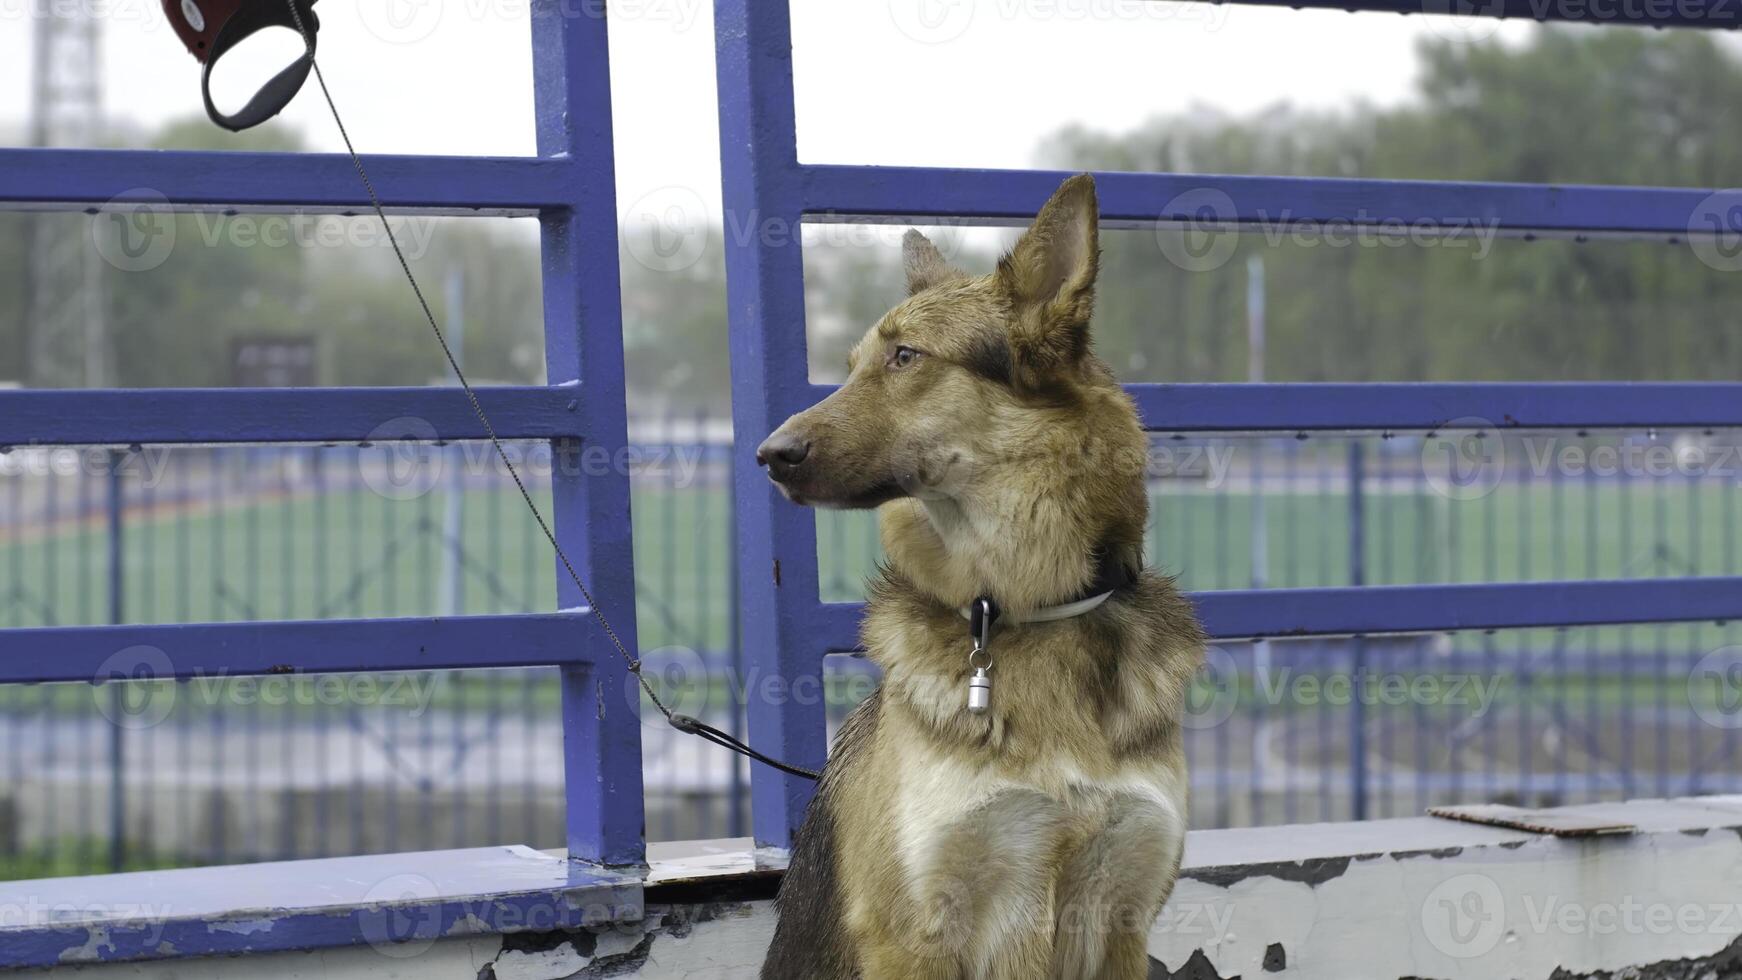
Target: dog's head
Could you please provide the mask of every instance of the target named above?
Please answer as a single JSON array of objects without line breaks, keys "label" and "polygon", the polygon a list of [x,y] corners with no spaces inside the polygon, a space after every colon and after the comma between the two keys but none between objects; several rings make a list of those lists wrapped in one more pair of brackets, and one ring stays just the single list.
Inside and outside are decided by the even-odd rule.
[{"label": "dog's head", "polygon": [[967,601],[991,586],[1012,606],[1045,604],[1071,594],[1092,576],[1097,553],[1116,548],[1119,560],[1136,563],[1147,509],[1142,478],[1147,444],[1130,401],[1091,350],[1089,330],[1098,260],[1097,207],[1093,177],[1082,175],[1064,181],[993,274],[976,277],[952,267],[925,236],[910,230],[903,242],[909,297],[868,330],[849,355],[847,381],[825,400],[789,419],[758,448],[757,458],[791,501],[823,507],[868,508],[900,501],[883,512],[885,547],[896,566],[948,601]]}]

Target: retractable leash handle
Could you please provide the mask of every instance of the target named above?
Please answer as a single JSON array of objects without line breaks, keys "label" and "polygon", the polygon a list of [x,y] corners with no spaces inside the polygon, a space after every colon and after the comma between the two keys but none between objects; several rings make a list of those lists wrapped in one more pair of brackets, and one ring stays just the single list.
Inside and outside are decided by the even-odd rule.
[{"label": "retractable leash handle", "polygon": [[[300,91],[312,68],[319,22],[312,10],[313,0],[162,0],[166,16],[191,54],[204,65],[201,84],[204,105],[210,119],[224,129],[239,132],[258,125],[281,112]],[[265,83],[240,111],[227,115],[219,111],[212,99],[209,80],[213,69],[222,56],[243,40],[266,28],[280,27],[296,31],[298,27],[290,7],[294,2],[307,27],[305,52]]]}]

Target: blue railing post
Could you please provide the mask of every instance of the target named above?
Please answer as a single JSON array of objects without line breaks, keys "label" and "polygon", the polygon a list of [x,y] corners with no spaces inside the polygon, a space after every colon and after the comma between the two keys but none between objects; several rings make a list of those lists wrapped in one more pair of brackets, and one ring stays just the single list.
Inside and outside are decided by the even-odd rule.
[{"label": "blue railing post", "polygon": [[[1350,683],[1350,769],[1351,819],[1362,820],[1368,817],[1365,695],[1366,653],[1364,637],[1358,634],[1350,639],[1351,670]],[[1357,587],[1365,585],[1365,546],[1364,447],[1358,438],[1351,438],[1348,455],[1349,585]]]},{"label": "blue railing post", "polygon": [[[802,617],[819,601],[814,516],[782,499],[754,460],[755,447],[790,414],[809,403],[800,223],[802,200],[796,152],[789,10],[786,0],[718,0],[715,15],[731,358],[738,571],[743,600],[740,641],[747,669],[749,740],[761,751],[798,766],[819,767],[826,755],[821,645]],[[786,846],[802,820],[813,787],[808,781],[756,766],[752,773],[753,834],[760,845]]]},{"label": "blue railing post", "polygon": [[[125,727],[118,721],[124,717],[124,685],[111,681],[107,694],[110,700],[109,749],[110,760],[109,857],[111,871],[124,871],[126,861],[125,824]],[[125,565],[122,463],[126,457],[122,451],[107,452],[107,569],[109,600],[109,623],[118,625],[125,622],[125,596],[124,587]]]},{"label": "blue railing post", "polygon": [[[588,437],[552,439],[552,507],[555,534],[631,657],[637,655],[629,474],[620,466],[627,435],[607,32],[604,5],[572,5],[556,0],[538,0],[531,6],[537,138],[539,156],[569,158],[568,208],[542,214],[543,298],[548,384],[574,386],[568,408],[586,422]],[[569,663],[561,668],[566,800],[566,839],[571,858],[611,865],[638,865],[645,860],[640,734],[640,695],[621,658],[607,645],[588,668]],[[580,607],[587,601],[558,562],[557,597],[562,608]]]}]

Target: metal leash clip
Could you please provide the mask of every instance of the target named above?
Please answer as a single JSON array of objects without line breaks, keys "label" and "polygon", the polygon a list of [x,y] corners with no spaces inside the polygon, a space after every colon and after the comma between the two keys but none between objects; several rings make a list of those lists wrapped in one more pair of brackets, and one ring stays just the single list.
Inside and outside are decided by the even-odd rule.
[{"label": "metal leash clip", "polygon": [[[969,680],[967,707],[971,714],[980,715],[989,711],[991,694],[991,680],[989,673],[992,663],[989,647],[992,625],[997,616],[997,609],[991,598],[981,597],[974,601],[970,608],[970,625],[973,638],[973,648],[968,656],[968,663],[973,672]],[[983,657],[983,662],[976,659]]]}]

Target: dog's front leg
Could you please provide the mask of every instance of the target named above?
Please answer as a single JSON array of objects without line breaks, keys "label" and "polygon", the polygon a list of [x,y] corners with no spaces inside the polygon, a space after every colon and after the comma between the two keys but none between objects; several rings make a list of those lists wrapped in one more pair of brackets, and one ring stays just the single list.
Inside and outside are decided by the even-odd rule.
[{"label": "dog's front leg", "polygon": [[1111,806],[1104,827],[1068,863],[1061,881],[1052,976],[1058,980],[1145,980],[1149,971],[1148,934],[1174,884],[1183,846],[1184,828],[1177,814],[1149,799],[1124,796]]}]

